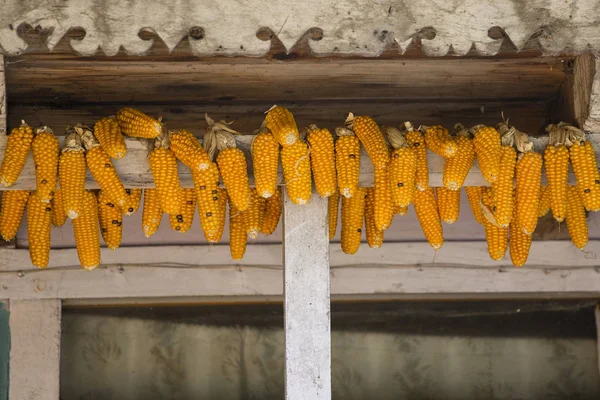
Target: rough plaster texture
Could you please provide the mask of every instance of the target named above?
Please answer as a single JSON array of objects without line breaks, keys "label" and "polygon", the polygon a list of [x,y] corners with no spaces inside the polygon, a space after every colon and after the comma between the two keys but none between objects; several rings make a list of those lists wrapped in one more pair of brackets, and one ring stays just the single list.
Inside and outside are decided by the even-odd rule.
[{"label": "rough plaster texture", "polygon": [[258,29],[265,27],[271,29],[288,51],[312,28],[320,28],[324,34],[320,41],[309,41],[311,49],[317,54],[346,53],[375,57],[392,45],[402,54],[415,38],[422,38],[423,51],[429,56],[440,56],[448,54],[464,55],[473,50],[482,55],[494,55],[500,48],[506,34],[518,50],[535,47],[547,54],[554,54],[600,48],[600,17],[597,12],[600,0],[531,0],[502,0],[491,2],[471,0],[388,0],[384,1],[346,0],[335,1],[309,0],[300,1],[276,0],[265,2],[260,0],[180,1],[157,0],[150,3],[140,0],[123,2],[114,0],[103,2],[95,0],[37,0],[31,1],[5,0],[0,17],[0,50],[6,54],[19,54],[27,49],[27,43],[17,35],[17,27],[23,23],[48,31],[47,45],[51,50],[71,28],[83,28],[86,33],[84,40],[71,40],[72,49],[83,55],[93,55],[100,49],[105,55],[114,55],[122,48],[129,54],[144,54],[153,45],[152,40],[142,40],[138,35],[141,29],[153,30],[172,51],[194,26],[202,29],[204,34],[190,40],[191,52],[196,55],[233,55],[260,56],[268,51],[270,44],[255,37]]}]

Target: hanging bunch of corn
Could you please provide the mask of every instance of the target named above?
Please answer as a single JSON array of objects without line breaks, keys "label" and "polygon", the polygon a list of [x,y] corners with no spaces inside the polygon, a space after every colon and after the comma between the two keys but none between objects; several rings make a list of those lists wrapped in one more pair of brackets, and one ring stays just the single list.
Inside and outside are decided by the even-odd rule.
[{"label": "hanging bunch of corn", "polygon": [[513,208],[514,213],[509,226],[509,245],[511,261],[515,267],[520,267],[524,265],[528,258],[532,240],[532,235],[526,235],[518,226],[516,212],[516,207]]},{"label": "hanging bunch of corn", "polygon": [[358,187],[354,195],[350,198],[342,197],[341,224],[341,247],[343,252],[347,254],[355,254],[358,250],[360,244],[364,219],[366,193],[366,189]]},{"label": "hanging bunch of corn", "polygon": [[518,225],[526,235],[532,235],[536,227],[538,219],[539,194],[541,185],[542,161],[542,156],[533,151],[533,145],[526,134],[515,129],[515,141],[519,154],[516,166],[516,196]]},{"label": "hanging bunch of corn", "polygon": [[569,185],[567,195],[567,204],[566,217],[567,227],[573,244],[579,249],[583,249],[588,243],[588,228],[585,207],[581,199],[581,192],[578,187]]},{"label": "hanging bunch of corn", "polygon": [[247,241],[246,224],[244,215],[245,211],[238,210],[230,197],[229,199],[229,246],[232,259],[239,260],[243,258],[246,250]]},{"label": "hanging bunch of corn", "polygon": [[193,172],[205,170],[209,168],[211,161],[206,150],[202,146],[196,137],[189,130],[180,130],[176,131],[170,131],[170,148],[178,159]]},{"label": "hanging bunch of corn", "polygon": [[137,212],[140,206],[141,202],[142,193],[142,189],[125,189],[128,196],[127,203],[123,211],[126,216],[130,216]]},{"label": "hanging bunch of corn", "polygon": [[251,146],[251,151],[254,173],[255,186],[259,195],[265,198],[271,197],[277,189],[277,182],[279,158],[279,145],[270,131],[265,127],[261,127],[258,133],[253,140]]},{"label": "hanging bunch of corn", "polygon": [[417,165],[416,152],[409,146],[401,132],[396,127],[386,127],[386,133],[393,149],[389,164],[388,172],[389,182],[393,205],[395,207],[406,207],[412,203],[415,194],[416,186],[416,177]]},{"label": "hanging bunch of corn", "polygon": [[122,213],[120,209],[113,204],[104,191],[100,190],[97,196],[98,210],[98,215],[100,226],[101,235],[105,243],[110,250],[114,250],[119,247],[122,239]]},{"label": "hanging bunch of corn", "polygon": [[550,125],[545,129],[549,134],[549,142],[544,153],[544,160],[546,176],[548,184],[548,189],[550,193],[550,205],[554,219],[561,222],[566,218],[566,198],[568,183],[569,159],[569,151],[566,146],[568,131],[559,124],[557,125]]},{"label": "hanging bunch of corn", "polygon": [[38,192],[31,192],[27,204],[27,221],[30,258],[33,265],[39,268],[43,268],[47,267],[49,261],[50,247],[52,210],[51,205],[42,198]]},{"label": "hanging bunch of corn", "polygon": [[398,215],[403,216],[407,215],[408,210],[408,206],[403,207],[401,206],[395,206],[393,211],[394,213],[394,215]]},{"label": "hanging bunch of corn", "polygon": [[454,139],[456,146],[456,154],[452,157],[446,157],[444,162],[443,181],[444,187],[450,190],[460,190],[471,168],[475,158],[475,152],[471,135],[467,129],[461,124],[456,124],[454,128],[456,135]]},{"label": "hanging bunch of corn", "polygon": [[430,127],[426,126],[422,126],[418,129],[423,132],[426,145],[428,149],[444,158],[450,158],[455,157],[458,147],[455,141],[449,133],[447,129],[439,125]]},{"label": "hanging bunch of corn", "polygon": [[82,202],[81,213],[78,218],[74,219],[72,223],[76,245],[77,253],[82,267],[87,270],[94,270],[100,263],[100,236],[98,228],[99,222],[98,209],[96,196],[91,191],[85,191]]},{"label": "hanging bunch of corn", "polygon": [[218,203],[217,216],[218,214],[217,226],[216,230],[211,231],[207,233],[207,231],[204,227],[204,223],[201,218],[202,228],[205,233],[206,240],[210,243],[217,243],[221,240],[224,230],[225,222],[227,217],[227,213],[228,195],[226,189],[222,188],[217,188]]},{"label": "hanging bunch of corn", "polygon": [[180,212],[181,200],[181,193],[180,182],[178,172],[177,160],[172,150],[170,148],[169,133],[157,137],[155,141],[154,147],[149,156],[149,162],[153,178],[157,191],[162,211],[170,215],[172,214],[176,215]]},{"label": "hanging bunch of corn", "polygon": [[436,187],[436,194],[439,212],[440,217],[442,221],[448,224],[452,224],[457,221],[459,216],[460,210],[460,190],[450,190],[444,187]]},{"label": "hanging bunch of corn", "polygon": [[330,240],[335,236],[337,228],[339,209],[340,195],[339,191],[335,191],[337,192],[333,195],[329,197],[328,202],[328,235]]},{"label": "hanging bunch of corn", "polygon": [[466,186],[465,189],[469,203],[471,209],[475,220],[480,224],[483,225],[485,224],[485,218],[482,212],[480,204],[485,187],[481,186]]},{"label": "hanging bunch of corn", "polygon": [[295,144],[282,147],[281,152],[281,159],[283,168],[286,190],[287,194],[291,201],[295,204],[303,205],[308,203],[312,194],[312,184],[310,158],[310,153],[307,143],[300,138],[293,143]]},{"label": "hanging bunch of corn", "polygon": [[562,123],[561,127],[568,131],[569,153],[571,162],[576,179],[581,199],[586,210],[591,211],[600,211],[600,175],[594,149],[590,141],[586,140],[584,133],[575,127]]},{"label": "hanging bunch of corn", "polygon": [[144,198],[142,220],[142,230],[146,238],[151,237],[159,228],[162,218],[163,212],[161,208],[160,201],[157,189],[144,189]]},{"label": "hanging bunch of corn", "polygon": [[473,143],[479,167],[484,178],[490,183],[494,182],[497,178],[499,174],[499,169],[501,153],[501,137],[499,132],[492,127],[481,125],[476,125],[469,130],[474,135]]},{"label": "hanging bunch of corn", "polygon": [[551,207],[551,192],[547,186],[541,186],[540,191],[538,209],[538,219],[544,216],[550,211]]},{"label": "hanging bunch of corn", "polygon": [[123,185],[108,155],[94,137],[90,129],[80,125],[78,125],[74,128],[80,136],[86,149],[86,153],[85,157],[88,168],[101,189],[104,191],[112,203],[121,208],[125,207],[127,200],[127,195]]},{"label": "hanging bunch of corn", "polygon": [[63,193],[61,189],[56,189],[54,195],[51,201],[52,215],[52,225],[56,227],[61,227],[66,222],[67,216],[65,212],[64,207]]},{"label": "hanging bunch of corn", "polygon": [[425,144],[425,139],[419,130],[415,130],[413,126],[410,122],[405,122],[402,128],[402,132],[405,139],[408,144],[413,150],[416,156],[416,186],[417,190],[422,191],[429,187],[429,174],[427,156],[427,148]]},{"label": "hanging bunch of corn", "polygon": [[508,245],[508,227],[500,227],[495,221],[492,210],[494,209],[493,189],[486,187],[483,192],[480,206],[481,206],[483,212],[485,233],[490,258],[496,261],[501,260],[505,255]]},{"label": "hanging bunch of corn", "polygon": [[375,190],[372,186],[371,188],[366,188],[367,192],[365,200],[365,212],[364,210],[365,221],[364,221],[368,246],[371,248],[379,248],[383,244],[384,238],[384,232],[377,229],[374,218],[375,216],[374,202],[375,196]]},{"label": "hanging bunch of corn", "polygon": [[255,188],[251,188],[251,199],[249,208],[244,213],[244,218],[246,229],[246,233],[251,239],[256,239],[263,225],[265,217],[266,207],[266,199],[259,195]]},{"label": "hanging bunch of corn", "polygon": [[196,193],[194,188],[181,189],[181,202],[179,214],[170,214],[169,218],[171,229],[180,233],[186,233],[192,225],[196,207]]},{"label": "hanging bunch of corn", "polygon": [[415,211],[423,232],[427,240],[433,249],[437,251],[442,247],[444,240],[443,235],[443,231],[438,210],[438,204],[436,199],[434,190],[431,186],[426,189],[415,193],[414,204]]},{"label": "hanging bunch of corn", "polygon": [[294,118],[291,112],[286,108],[275,105],[266,112],[265,123],[266,128],[272,133],[277,143],[278,143],[283,147],[293,145],[299,138],[299,132]]},{"label": "hanging bunch of corn", "polygon": [[150,139],[157,138],[162,132],[162,126],[161,121],[153,118],[134,108],[125,107],[116,113],[116,118],[123,134],[131,137],[146,138]]},{"label": "hanging bunch of corn", "polygon": [[122,159],[126,154],[127,150],[124,138],[121,132],[121,129],[115,116],[110,116],[100,119],[94,126],[94,135],[100,144],[109,156],[114,159]]},{"label": "hanging bunch of corn", "polygon": [[497,128],[501,136],[500,162],[497,179],[491,184],[494,207],[492,211],[496,223],[500,228],[508,227],[513,215],[514,184],[515,170],[517,156],[516,151],[513,147],[515,127],[508,127],[507,121],[498,124]]},{"label": "hanging bunch of corn", "polygon": [[337,182],[340,194],[345,197],[352,197],[358,188],[360,169],[360,141],[353,131],[339,126],[335,131],[337,138],[335,144],[335,159],[337,175]]},{"label": "hanging bunch of corn", "polygon": [[263,223],[260,232],[265,235],[269,235],[273,234],[277,226],[281,216],[282,208],[283,204],[282,199],[281,192],[278,187],[270,198],[266,199],[265,209],[265,213]]},{"label": "hanging bunch of corn", "polygon": [[74,128],[70,126],[66,128],[66,135],[65,144],[59,159],[59,180],[63,198],[63,205],[65,214],[71,219],[77,218],[81,212],[82,203],[85,192],[85,184],[86,166],[85,151],[82,145],[81,136],[76,132]]},{"label": "hanging bunch of corn", "polygon": [[236,145],[234,135],[240,133],[228,127],[231,124],[224,121],[216,122],[206,114],[205,116],[208,126],[204,141],[204,146],[208,153],[210,159],[214,159],[214,154],[218,149],[218,154],[216,158],[217,165],[228,193],[229,201],[234,204],[235,208],[240,211],[244,211],[248,209],[250,201],[250,192],[246,160],[243,152]]},{"label": "hanging bunch of corn", "polygon": [[308,126],[308,133],[306,137],[310,148],[310,158],[315,185],[317,193],[322,197],[328,197],[334,194],[337,189],[337,182],[335,162],[335,153],[333,136],[328,129],[320,129],[315,125]]},{"label": "hanging bunch of corn", "polygon": [[211,243],[215,242],[215,239],[218,235],[219,241],[222,234],[222,228],[220,228],[224,223],[226,216],[226,199],[221,198],[226,195],[225,190],[219,188],[220,181],[219,170],[216,163],[211,162],[208,169],[200,171],[192,172],[196,195],[198,212],[200,221],[205,238]]},{"label": "hanging bunch of corn", "polygon": [[36,129],[36,133],[31,145],[32,149],[34,163],[35,167],[36,183],[36,190],[41,201],[48,203],[52,198],[57,185],[57,176],[59,152],[59,145],[58,140],[51,129],[45,126]]},{"label": "hanging bunch of corn", "polygon": [[31,147],[34,136],[32,128],[22,121],[20,127],[12,129],[8,136],[5,153],[0,168],[0,183],[6,187],[10,187],[16,182],[24,167]]},{"label": "hanging bunch of corn", "polygon": [[2,192],[0,211],[0,234],[5,241],[9,241],[15,238],[23,217],[30,193],[25,190],[11,190]]}]

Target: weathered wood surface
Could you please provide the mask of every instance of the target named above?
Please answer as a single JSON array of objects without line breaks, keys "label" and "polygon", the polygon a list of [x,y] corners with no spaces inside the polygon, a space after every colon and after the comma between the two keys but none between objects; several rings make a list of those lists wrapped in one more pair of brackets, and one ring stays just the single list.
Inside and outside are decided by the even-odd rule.
[{"label": "weathered wood surface", "polygon": [[7,123],[6,90],[5,79],[5,75],[4,56],[0,55],[0,136],[2,136],[6,133]]},{"label": "weathered wood surface", "polygon": [[145,54],[153,44],[153,40],[142,40],[140,30],[155,32],[171,51],[190,33],[189,49],[196,55],[261,56],[269,50],[269,43],[257,38],[257,29],[264,27],[269,28],[288,52],[316,27],[323,33],[308,43],[315,54],[355,54],[374,57],[389,48],[403,54],[415,39],[422,39],[423,52],[431,56],[476,54],[493,55],[507,42],[516,50],[535,48],[547,53],[572,52],[600,48],[600,39],[594,33],[598,22],[590,17],[600,6],[598,0],[584,0],[565,4],[560,0],[522,2],[515,0],[502,0],[482,5],[465,0],[454,1],[450,7],[421,0],[408,3],[399,0],[377,3],[365,1],[343,0],[333,3],[314,0],[307,0],[301,3],[278,0],[267,4],[258,0],[223,0],[217,3],[182,1],[173,6],[172,2],[161,0],[150,3],[139,1],[104,3],[99,6],[92,0],[73,0],[62,2],[59,8],[50,0],[23,3],[19,0],[9,0],[3,4],[3,12],[0,16],[0,51],[10,54],[19,54],[27,49],[27,44],[19,35],[19,24],[24,23],[40,28],[44,45],[51,49],[73,28],[84,30],[85,36],[70,40],[71,47],[80,54],[91,55],[101,52],[108,55],[117,54],[122,48],[126,54]]},{"label": "weathered wood surface", "polygon": [[61,330],[61,301],[56,299],[45,299],[41,300],[10,300],[10,316],[9,320],[11,337],[10,368],[9,399],[59,400],[59,385]]}]

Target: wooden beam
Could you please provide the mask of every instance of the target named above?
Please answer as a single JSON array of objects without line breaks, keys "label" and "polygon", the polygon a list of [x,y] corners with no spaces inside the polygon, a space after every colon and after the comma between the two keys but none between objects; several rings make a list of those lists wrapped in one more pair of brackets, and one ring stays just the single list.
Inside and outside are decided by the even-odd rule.
[{"label": "wooden beam", "polygon": [[283,225],[284,229],[284,311],[285,333],[285,400],[301,400],[305,399],[324,400],[331,400],[331,353],[329,249],[327,227],[328,200],[315,195],[309,205],[294,205],[286,193],[284,197]]},{"label": "wooden beam", "polygon": [[5,136],[7,125],[7,106],[6,92],[5,71],[4,56],[0,54],[0,136]]},{"label": "wooden beam", "polygon": [[595,312],[595,319],[597,338],[597,343],[598,363],[598,369],[600,373],[600,304],[596,305]]},{"label": "wooden beam", "polygon": [[11,336],[10,369],[9,399],[59,400],[60,347],[61,339],[61,301],[56,299],[45,299],[43,300],[11,300],[9,321]]}]

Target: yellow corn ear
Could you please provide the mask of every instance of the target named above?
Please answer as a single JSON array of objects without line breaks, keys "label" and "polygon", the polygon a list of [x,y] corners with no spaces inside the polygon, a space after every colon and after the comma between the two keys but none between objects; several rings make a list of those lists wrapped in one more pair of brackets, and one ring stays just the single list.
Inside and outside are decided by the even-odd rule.
[{"label": "yellow corn ear", "polygon": [[445,158],[451,158],[455,156],[458,148],[456,143],[445,128],[439,125],[437,126],[427,127],[424,135],[426,146],[433,152]]},{"label": "yellow corn ear", "polygon": [[267,113],[265,119],[266,128],[272,133],[276,141],[283,147],[295,144],[299,137],[299,132],[293,114],[286,108],[278,106],[273,106]]},{"label": "yellow corn ear", "polygon": [[444,240],[443,235],[443,231],[438,210],[438,206],[434,190],[431,186],[426,189],[415,193],[414,204],[415,211],[423,232],[426,238],[433,249],[437,251],[442,247]]},{"label": "yellow corn ear", "polygon": [[100,188],[106,192],[106,194],[114,204],[120,208],[123,208],[127,202],[127,195],[124,187],[107,153],[100,146],[96,146],[86,152],[86,163],[92,175],[98,184]]},{"label": "yellow corn ear", "polygon": [[122,239],[122,212],[109,198],[102,190],[97,194],[98,211],[98,215],[100,226],[101,235],[105,243],[110,250],[114,250],[119,247]]},{"label": "yellow corn ear", "polygon": [[122,159],[126,154],[127,150],[125,140],[121,132],[119,125],[115,116],[111,116],[100,119],[94,126],[94,135],[109,156],[114,159]]},{"label": "yellow corn ear", "polygon": [[479,186],[466,186],[465,189],[470,206],[474,217],[476,221],[480,224],[485,225],[485,218],[482,212],[480,204],[485,187]]},{"label": "yellow corn ear", "polygon": [[459,135],[454,139],[457,147],[455,156],[450,158],[446,158],[444,163],[443,178],[443,183],[446,188],[452,190],[460,190],[473,164],[475,157],[475,152],[473,144],[473,140],[465,136]]},{"label": "yellow corn ear", "polygon": [[9,241],[15,238],[21,223],[30,194],[29,191],[23,190],[12,190],[2,192],[0,212],[0,234],[4,240]]},{"label": "yellow corn ear", "polygon": [[281,151],[281,157],[287,193],[291,200],[295,204],[307,204],[310,199],[312,192],[311,171],[308,147],[305,141],[298,140],[292,145],[283,147]]},{"label": "yellow corn ear", "polygon": [[586,209],[590,211],[600,211],[600,172],[597,163],[593,146],[589,141],[578,140],[569,149],[571,161],[582,201]]},{"label": "yellow corn ear", "polygon": [[388,172],[386,168],[374,170],[374,186],[375,192],[374,197],[375,209],[374,211],[375,217],[374,217],[376,228],[381,231],[385,231],[391,224],[393,217],[393,206],[390,185],[388,178]]},{"label": "yellow corn ear", "polygon": [[237,210],[244,211],[248,209],[250,197],[250,190],[247,169],[247,165],[244,153],[238,148],[229,147],[219,152],[216,160],[225,186],[227,190],[230,202],[233,202]]},{"label": "yellow corn ear", "polygon": [[374,169],[383,169],[387,168],[389,157],[389,149],[385,137],[376,122],[371,117],[363,116],[353,117],[351,113],[348,121],[351,123],[351,128],[359,139],[366,151],[373,164]]},{"label": "yellow corn ear", "polygon": [[460,209],[460,190],[450,190],[444,187],[436,187],[437,202],[438,204],[440,217],[442,221],[448,224],[452,224],[458,220]]},{"label": "yellow corn ear", "polygon": [[364,217],[366,196],[366,189],[358,187],[354,196],[350,197],[351,198],[342,197],[341,235],[341,247],[343,252],[347,254],[355,254],[359,249],[362,233]]},{"label": "yellow corn ear", "polygon": [[575,186],[569,186],[567,194],[567,204],[566,221],[568,230],[573,243],[578,249],[582,249],[588,244],[588,228],[585,207],[581,199],[581,191]]},{"label": "yellow corn ear", "polygon": [[146,238],[151,237],[159,228],[162,219],[163,213],[160,205],[160,201],[157,189],[144,189],[144,198],[142,220],[142,230]]},{"label": "yellow corn ear", "polygon": [[512,146],[502,146],[500,162],[497,179],[491,184],[494,203],[494,208],[492,212],[498,226],[503,227],[508,227],[513,215],[514,180],[516,160],[517,156],[516,151]]},{"label": "yellow corn ear", "polygon": [[161,123],[157,120],[145,114],[139,110],[132,108],[126,107],[117,112],[116,117],[119,125],[123,134],[128,136],[142,138],[148,138],[150,139],[158,137],[162,131]]},{"label": "yellow corn ear", "polygon": [[417,161],[416,154],[413,148],[404,146],[398,148],[393,151],[390,160],[388,172],[388,179],[392,198],[392,202],[395,207],[407,207],[413,200],[416,188],[416,180]]},{"label": "yellow corn ear", "polygon": [[384,236],[384,231],[378,230],[375,224],[375,188],[368,188],[365,201],[365,226],[366,232],[367,242],[370,248],[379,248],[383,244]]},{"label": "yellow corn ear", "polygon": [[235,260],[239,260],[243,258],[246,250],[247,240],[246,227],[244,215],[245,211],[240,211],[229,198],[229,242],[231,257]]},{"label": "yellow corn ear", "polygon": [[181,203],[181,191],[177,164],[177,160],[174,154],[171,150],[164,147],[155,147],[150,154],[149,159],[149,163],[154,181],[160,201],[162,211],[168,214],[179,214]]},{"label": "yellow corn ear", "polygon": [[169,218],[171,229],[180,233],[186,233],[192,225],[196,207],[196,194],[195,189],[191,188],[181,189],[181,204],[179,214],[170,214]]},{"label": "yellow corn ear", "polygon": [[520,267],[524,265],[528,259],[530,248],[532,241],[532,235],[525,235],[518,226],[516,212],[516,206],[514,209],[514,214],[509,226],[509,245],[511,261],[515,267]]},{"label": "yellow corn ear", "polygon": [[81,266],[87,270],[93,270],[101,263],[100,248],[100,235],[98,227],[99,223],[98,209],[96,197],[92,192],[86,191],[83,197],[81,215],[72,221],[77,251]]},{"label": "yellow corn ear", "polygon": [[32,128],[23,121],[20,127],[12,129],[8,136],[5,153],[0,168],[0,183],[6,187],[10,187],[16,182],[24,167],[31,147],[34,136]]},{"label": "yellow corn ear", "polygon": [[205,229],[203,224],[203,228],[206,240],[210,243],[218,243],[221,239],[223,234],[225,223],[227,216],[227,211],[228,195],[226,190],[222,188],[217,188],[218,202],[218,215],[217,213],[219,219],[217,229],[211,232],[207,233]]},{"label": "yellow corn ear", "polygon": [[566,215],[566,195],[568,184],[569,158],[569,151],[565,145],[548,145],[544,153],[544,163],[548,187],[550,195],[550,206],[554,217],[558,222],[562,222]]},{"label": "yellow corn ear", "polygon": [[137,212],[140,206],[141,202],[142,193],[142,189],[125,189],[128,196],[126,205],[123,211],[126,216],[130,216]]},{"label": "yellow corn ear", "polygon": [[58,165],[59,151],[59,145],[58,140],[50,128],[42,127],[37,129],[35,137],[32,143],[32,151],[35,168],[36,182],[36,190],[42,202],[50,202],[53,196],[57,186]]},{"label": "yellow corn ear", "polygon": [[266,207],[266,199],[259,195],[258,194],[255,188],[251,188],[251,199],[249,208],[244,212],[244,220],[248,237],[255,239],[257,238],[263,224],[265,215]]},{"label": "yellow corn ear", "polygon": [[52,225],[56,227],[61,227],[66,222],[67,216],[64,209],[63,193],[61,189],[57,189],[54,193],[54,196],[51,202],[52,214]]},{"label": "yellow corn ear", "polygon": [[540,154],[533,152],[526,152],[521,155],[516,165],[516,196],[518,225],[526,235],[531,235],[535,230],[538,219],[539,194],[541,185],[542,157]]},{"label": "yellow corn ear", "polygon": [[340,193],[345,197],[352,197],[358,188],[360,169],[360,140],[354,135],[344,135],[338,137],[335,144],[335,153],[337,176],[337,181]]},{"label": "yellow corn ear", "polygon": [[71,220],[76,218],[81,214],[82,203],[85,192],[85,186],[86,164],[84,150],[81,144],[81,137],[76,133],[72,133],[67,135],[65,146],[62,151],[59,160],[59,178],[63,199],[64,212]]},{"label": "yellow corn ear", "polygon": [[337,181],[335,165],[335,153],[333,136],[328,129],[311,129],[307,135],[307,140],[310,146],[310,158],[315,185],[317,193],[323,197],[328,197],[335,193],[337,186]]},{"label": "yellow corn ear", "polygon": [[260,196],[267,198],[271,197],[276,190],[277,186],[277,181],[279,157],[279,145],[271,133],[267,132],[262,132],[255,136],[252,142],[251,151],[256,189]]},{"label": "yellow corn ear", "polygon": [[41,196],[36,192],[32,192],[29,197],[27,205],[27,215],[28,235],[30,258],[33,265],[39,268],[43,268],[47,267],[49,261],[51,230],[52,211],[51,204],[43,200]]},{"label": "yellow corn ear", "polygon": [[[505,255],[508,245],[508,227],[500,227],[485,218],[484,224],[486,240],[490,258],[496,261],[501,260]],[[492,189],[490,188],[485,188],[482,198],[482,204],[490,210],[494,208]]]},{"label": "yellow corn ear", "polygon": [[416,188],[420,191],[422,191],[429,187],[429,176],[427,156],[427,149],[423,135],[418,131],[408,131],[404,136],[407,142],[416,154]]},{"label": "yellow corn ear", "polygon": [[551,208],[551,192],[548,188],[548,186],[541,186],[540,191],[538,209],[538,218],[545,216],[549,212]]},{"label": "yellow corn ear", "polygon": [[[207,240],[215,237],[218,233],[222,222],[226,216],[225,214],[221,215],[221,209],[223,200],[219,188],[219,169],[215,163],[211,162],[208,169],[205,170],[192,172],[197,201],[198,212],[202,229]],[[222,229],[219,237],[219,241],[222,234]],[[226,192],[223,192],[226,197]]]},{"label": "yellow corn ear", "polygon": [[178,159],[185,165],[193,171],[199,171],[208,169],[211,162],[207,152],[194,135],[189,130],[180,130],[178,131],[171,132],[170,139],[170,148]]},{"label": "yellow corn ear", "polygon": [[407,215],[408,210],[408,206],[403,206],[405,207],[399,206],[395,206],[394,209],[394,215],[398,215],[403,216]]},{"label": "yellow corn ear", "polygon": [[486,126],[475,127],[473,143],[479,166],[484,179],[491,183],[495,181],[499,174],[499,169],[501,153],[501,139],[500,134],[495,128]]},{"label": "yellow corn ear", "polygon": [[262,226],[260,231],[262,234],[269,235],[273,234],[277,226],[281,216],[282,208],[283,203],[280,189],[278,187],[270,198],[266,199],[265,209],[265,213]]},{"label": "yellow corn ear", "polygon": [[333,195],[329,197],[328,202],[328,218],[329,240],[331,240],[335,236],[337,228],[339,211],[340,194],[337,190]]}]

